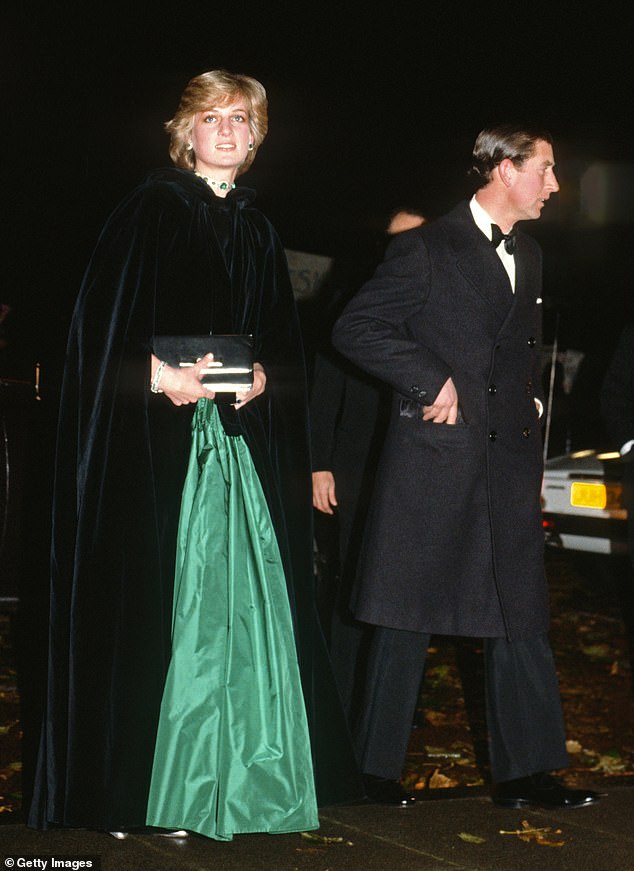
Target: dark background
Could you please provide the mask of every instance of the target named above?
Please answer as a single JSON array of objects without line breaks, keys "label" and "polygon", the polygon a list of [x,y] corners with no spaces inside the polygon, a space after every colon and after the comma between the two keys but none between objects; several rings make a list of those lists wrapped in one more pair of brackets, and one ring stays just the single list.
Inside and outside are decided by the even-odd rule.
[{"label": "dark background", "polygon": [[552,131],[561,190],[547,205],[541,220],[526,226],[544,246],[546,339],[586,353],[587,382],[582,391],[591,415],[600,374],[624,321],[631,316],[631,256],[634,204],[632,13],[630,4],[595,6],[589,12],[574,4],[469,4],[454,2],[389,3],[379,7],[285,3],[190,3],[173,10],[130,4],[47,5],[4,10],[1,31],[4,173],[3,296],[14,304],[13,325],[27,369],[34,357],[58,362],[70,308],[100,227],[116,202],[152,168],[170,163],[162,123],[172,115],[185,82],[205,69],[224,67],[256,76],[266,86],[270,101],[270,133],[244,182],[258,189],[258,202],[275,224],[287,248],[350,260],[365,257],[381,234],[388,212],[399,204],[415,204],[433,218],[470,191],[466,176],[473,139],[484,124],[501,119],[520,119]]},{"label": "dark background", "polygon": [[[121,198],[152,169],[169,163],[163,123],[172,116],[186,81],[204,70],[221,67],[255,76],[266,86],[270,101],[270,133],[245,181],[258,190],[258,203],[278,229],[286,248],[334,257],[344,275],[360,275],[376,253],[388,213],[401,204],[415,205],[433,219],[470,191],[466,176],[474,137],[487,122],[518,119],[552,131],[561,192],[548,203],[541,220],[526,227],[544,246],[545,339],[586,354],[573,393],[560,408],[558,431],[572,447],[599,447],[603,437],[597,407],[600,379],[622,325],[632,314],[632,245],[634,190],[632,4],[594,4],[589,11],[575,3],[388,2],[384,4],[247,2],[160,4],[84,2],[14,2],[0,12],[0,82],[2,134],[0,300],[13,308],[4,326],[10,345],[0,353],[0,375],[23,379],[22,386],[0,384],[0,413],[11,450],[11,490],[0,475],[0,513],[10,524],[0,555],[0,602],[15,602],[21,575],[18,653],[23,732],[23,790],[28,797],[45,678],[49,508],[57,399],[68,321],[82,275],[103,222]],[[29,387],[39,361],[43,401],[33,403]]]}]

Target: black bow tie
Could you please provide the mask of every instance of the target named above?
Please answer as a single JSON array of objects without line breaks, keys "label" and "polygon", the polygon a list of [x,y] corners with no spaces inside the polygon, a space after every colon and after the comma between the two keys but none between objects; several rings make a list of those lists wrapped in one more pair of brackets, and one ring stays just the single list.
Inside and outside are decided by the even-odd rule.
[{"label": "black bow tie", "polygon": [[491,243],[496,250],[502,240],[503,240],[505,249],[511,255],[514,253],[516,245],[516,236],[513,229],[508,235],[503,233],[498,225],[494,224],[491,225],[492,237]]}]

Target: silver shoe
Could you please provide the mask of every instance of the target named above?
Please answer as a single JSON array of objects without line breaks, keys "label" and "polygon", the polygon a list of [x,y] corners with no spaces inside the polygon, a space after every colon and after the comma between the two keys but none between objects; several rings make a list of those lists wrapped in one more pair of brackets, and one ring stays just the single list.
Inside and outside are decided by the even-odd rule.
[{"label": "silver shoe", "polygon": [[123,840],[127,839],[129,834],[128,832],[120,831],[110,831],[109,834],[114,838],[119,840]]}]

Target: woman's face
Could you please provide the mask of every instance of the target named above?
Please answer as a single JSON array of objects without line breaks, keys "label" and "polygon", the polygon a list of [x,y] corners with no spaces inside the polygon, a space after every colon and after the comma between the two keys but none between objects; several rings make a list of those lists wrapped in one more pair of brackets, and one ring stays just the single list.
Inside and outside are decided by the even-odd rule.
[{"label": "woman's face", "polygon": [[196,170],[211,177],[233,178],[247,156],[249,143],[253,141],[249,123],[249,111],[245,100],[239,99],[228,105],[215,107],[196,113],[191,134],[191,139],[196,161]]}]

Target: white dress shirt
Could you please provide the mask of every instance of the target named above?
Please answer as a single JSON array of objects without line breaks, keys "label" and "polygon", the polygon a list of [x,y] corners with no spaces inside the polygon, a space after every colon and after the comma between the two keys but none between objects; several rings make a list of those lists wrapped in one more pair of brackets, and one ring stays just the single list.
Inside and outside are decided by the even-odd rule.
[{"label": "white dress shirt", "polygon": [[[496,223],[480,204],[474,195],[470,201],[470,207],[475,223],[487,238],[490,242],[492,239],[491,225]],[[506,251],[504,244],[504,240],[502,240],[496,249],[496,251],[508,275],[513,293],[515,293],[515,263],[514,256]],[[540,419],[543,413],[543,406],[540,400],[536,398],[534,399]]]},{"label": "white dress shirt", "polygon": [[[492,236],[491,225],[496,223],[477,200],[475,194],[470,201],[470,208],[475,222],[478,227],[491,242]],[[495,250],[496,251],[508,275],[513,293],[515,292],[515,263],[514,256],[506,251],[503,239]]]}]

